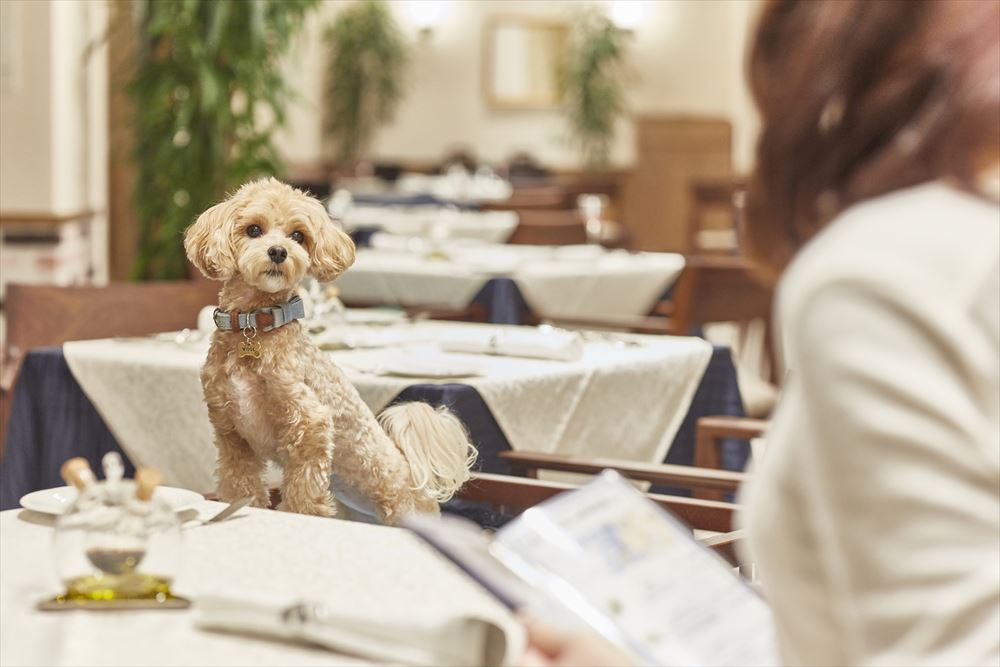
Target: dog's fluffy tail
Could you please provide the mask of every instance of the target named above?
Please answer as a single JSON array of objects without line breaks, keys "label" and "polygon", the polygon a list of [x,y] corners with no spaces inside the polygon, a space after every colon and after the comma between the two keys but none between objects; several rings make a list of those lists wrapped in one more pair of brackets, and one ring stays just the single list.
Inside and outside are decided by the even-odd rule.
[{"label": "dog's fluffy tail", "polygon": [[388,436],[400,450],[408,461],[415,490],[421,492],[429,498],[439,503],[449,500],[470,477],[470,469],[478,456],[461,421],[444,406],[435,408],[419,401],[392,406],[383,411],[379,417],[379,422]]}]

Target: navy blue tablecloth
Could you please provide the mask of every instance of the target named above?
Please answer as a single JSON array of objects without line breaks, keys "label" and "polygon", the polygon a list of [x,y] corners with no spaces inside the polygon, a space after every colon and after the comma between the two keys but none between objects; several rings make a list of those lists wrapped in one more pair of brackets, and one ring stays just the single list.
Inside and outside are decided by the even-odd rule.
[{"label": "navy blue tablecloth", "polygon": [[451,207],[468,210],[479,210],[482,206],[478,201],[464,201],[443,199],[434,195],[423,193],[414,194],[392,193],[382,194],[352,194],[352,203],[356,205],[377,206],[398,206],[405,207],[430,206]]},{"label": "navy blue tablecloth", "polygon": [[[14,393],[3,458],[0,462],[0,510],[16,508],[20,497],[31,491],[63,485],[58,469],[68,457],[83,456],[98,470],[102,456],[111,451],[119,451],[126,460],[127,475],[135,472],[105,423],[73,377],[60,348],[43,348],[29,352],[24,360]],[[465,424],[480,454],[477,468],[486,472],[510,472],[498,453],[510,449],[509,443],[479,393],[471,386],[460,384],[418,384],[406,388],[394,401],[423,401],[433,405],[448,405]],[[666,462],[693,465],[695,421],[701,416],[718,415],[742,416],[743,409],[729,348],[716,347],[684,421],[670,449]],[[732,443],[723,450],[723,465],[729,469],[742,470],[747,457],[746,445]]]}]

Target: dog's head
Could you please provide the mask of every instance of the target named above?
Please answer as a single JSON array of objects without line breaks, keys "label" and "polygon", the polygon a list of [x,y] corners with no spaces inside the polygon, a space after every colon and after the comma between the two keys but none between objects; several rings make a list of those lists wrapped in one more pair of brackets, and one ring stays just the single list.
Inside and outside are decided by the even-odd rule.
[{"label": "dog's head", "polygon": [[321,282],[331,282],[354,262],[355,250],[352,240],[333,222],[320,201],[271,177],[247,183],[227,199],[204,212],[185,233],[184,245],[188,258],[206,277],[225,282],[237,276],[253,287],[266,292],[280,292],[294,288],[307,272]]}]

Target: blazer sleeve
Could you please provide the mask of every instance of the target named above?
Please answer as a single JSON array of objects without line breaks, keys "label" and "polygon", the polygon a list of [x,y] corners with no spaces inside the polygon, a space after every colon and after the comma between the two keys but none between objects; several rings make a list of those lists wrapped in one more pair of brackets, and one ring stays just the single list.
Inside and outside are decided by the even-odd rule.
[{"label": "blazer sleeve", "polygon": [[846,632],[844,649],[852,664],[997,664],[1000,660],[1000,471],[997,376],[1000,359],[993,306],[1000,297],[1000,274],[993,272],[972,301],[940,301],[903,291],[893,293],[859,280],[827,285],[810,297],[793,321],[798,357],[792,361],[815,437],[797,444],[805,449],[801,472],[815,501],[816,530],[825,571],[832,573],[832,606]]}]

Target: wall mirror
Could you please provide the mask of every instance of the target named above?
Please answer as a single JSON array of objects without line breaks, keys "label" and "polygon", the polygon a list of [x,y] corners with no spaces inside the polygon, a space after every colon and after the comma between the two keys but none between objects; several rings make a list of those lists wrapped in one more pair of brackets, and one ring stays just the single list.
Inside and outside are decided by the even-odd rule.
[{"label": "wall mirror", "polygon": [[565,22],[521,16],[501,16],[492,18],[486,25],[484,64],[484,92],[489,105],[495,108],[518,109],[546,109],[558,105],[556,70],[568,36],[568,26]]}]

